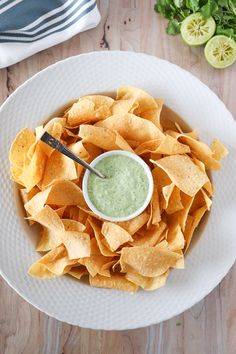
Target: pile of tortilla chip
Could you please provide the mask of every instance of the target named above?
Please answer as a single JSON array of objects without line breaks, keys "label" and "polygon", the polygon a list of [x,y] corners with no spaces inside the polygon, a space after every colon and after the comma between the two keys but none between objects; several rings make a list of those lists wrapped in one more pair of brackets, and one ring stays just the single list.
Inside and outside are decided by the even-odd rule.
[{"label": "pile of tortilla chip", "polygon": [[[12,144],[10,151],[11,173],[12,179],[20,185],[20,190],[29,225],[39,224],[41,228],[40,240],[36,249],[43,256],[29,267],[29,274],[41,278],[52,278],[67,274],[78,279],[87,275],[91,286],[111,288],[134,292],[140,287],[146,290],[154,290],[164,285],[171,268],[184,268],[184,254],[189,247],[193,234],[204,214],[209,211],[212,203],[213,187],[208,175],[208,171],[221,169],[220,160],[227,154],[227,150],[219,140],[215,139],[210,147],[198,140],[197,131],[184,132],[178,124],[170,120],[161,98],[156,99],[140,89],[128,86],[119,88],[115,99],[100,95],[83,96],[69,108],[62,117],[53,118],[44,126],[37,127],[34,133],[25,127],[16,137]],[[89,163],[96,157],[106,151],[113,150],[126,150],[136,153],[150,166],[154,181],[154,191],[150,204],[143,213],[130,221],[115,223],[102,220],[89,209],[84,199],[81,187],[84,171],[82,167],[39,140],[45,130],[58,139],[82,159]]]}]

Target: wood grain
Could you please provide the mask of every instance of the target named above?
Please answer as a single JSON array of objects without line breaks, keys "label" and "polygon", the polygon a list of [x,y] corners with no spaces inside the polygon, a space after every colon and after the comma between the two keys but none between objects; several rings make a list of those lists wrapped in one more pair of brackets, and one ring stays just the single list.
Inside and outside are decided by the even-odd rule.
[{"label": "wood grain", "polygon": [[[4,281],[0,279],[0,353],[9,354],[63,354],[132,354],[236,354],[236,264],[230,272],[216,289],[202,301],[186,312],[170,320],[160,324],[137,330],[115,332],[95,331],[68,325],[48,317],[21,299]],[[102,17],[101,22],[97,28],[78,35],[64,43],[51,48],[35,55],[9,68],[0,70],[0,99],[1,103],[22,83],[40,70],[57,61],[72,55],[97,50],[128,50],[148,53],[168,60],[190,71],[205,83],[221,98],[236,117],[236,65],[222,71],[218,71],[210,67],[205,61],[202,48],[190,48],[183,43],[180,37],[170,37],[165,34],[166,21],[153,12],[154,1],[145,0],[101,0],[99,6]]]}]

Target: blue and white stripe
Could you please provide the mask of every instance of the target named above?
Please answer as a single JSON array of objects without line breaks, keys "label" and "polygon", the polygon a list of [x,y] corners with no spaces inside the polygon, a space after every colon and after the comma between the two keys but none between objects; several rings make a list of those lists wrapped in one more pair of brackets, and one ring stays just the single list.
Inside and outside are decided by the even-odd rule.
[{"label": "blue and white stripe", "polygon": [[[30,55],[36,52],[49,47],[49,42],[51,39],[51,45],[57,44],[84,30],[94,27],[100,22],[100,15],[97,8],[96,0],[0,0],[0,67],[2,67],[1,60],[2,52],[7,45],[17,44],[18,49],[21,44],[24,50],[26,44],[33,47],[33,51]],[[38,50],[35,50],[35,41],[38,45]],[[23,55],[22,59],[27,56]]]}]

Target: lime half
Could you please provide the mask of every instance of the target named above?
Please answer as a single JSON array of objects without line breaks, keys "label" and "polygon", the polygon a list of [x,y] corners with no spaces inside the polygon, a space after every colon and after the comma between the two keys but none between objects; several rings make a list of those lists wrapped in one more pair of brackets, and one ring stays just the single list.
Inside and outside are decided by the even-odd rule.
[{"label": "lime half", "polygon": [[211,17],[205,20],[202,16],[201,13],[197,12],[197,13],[192,14],[185,18],[181,25],[181,34],[183,39],[188,45],[193,46],[197,46],[201,45],[205,43],[212,37],[215,32],[216,25],[214,19]]},{"label": "lime half", "polygon": [[232,39],[223,35],[218,35],[216,36],[215,36],[211,39],[209,41],[206,45],[204,51],[206,59],[213,67],[222,69],[227,67],[234,63],[236,59],[236,42]]}]

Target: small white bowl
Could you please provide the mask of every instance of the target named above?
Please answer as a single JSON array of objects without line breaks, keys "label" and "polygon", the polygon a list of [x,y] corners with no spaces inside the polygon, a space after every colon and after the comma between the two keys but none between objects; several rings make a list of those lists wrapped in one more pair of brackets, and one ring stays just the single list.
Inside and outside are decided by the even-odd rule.
[{"label": "small white bowl", "polygon": [[119,150],[114,150],[102,154],[96,158],[90,163],[91,167],[95,167],[96,164],[104,158],[108,156],[115,155],[121,155],[129,157],[138,162],[143,168],[145,172],[148,179],[149,188],[146,199],[141,207],[133,213],[127,216],[121,217],[114,217],[108,216],[99,211],[93,204],[90,199],[87,190],[87,186],[88,178],[91,172],[87,169],[83,178],[82,188],[85,200],[88,206],[95,214],[104,219],[110,221],[116,222],[127,221],[134,218],[142,213],[148,205],[151,199],[153,192],[153,178],[149,166],[137,155],[133,153],[127,151]]}]

